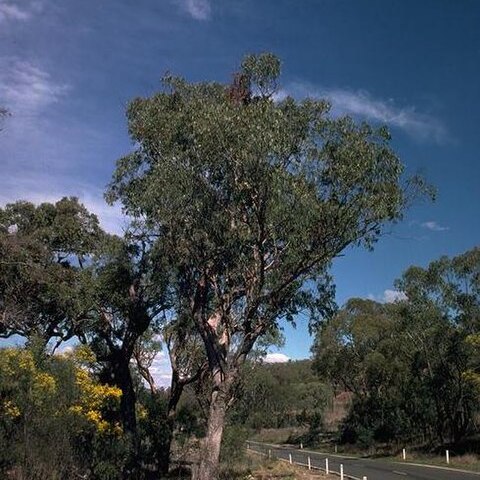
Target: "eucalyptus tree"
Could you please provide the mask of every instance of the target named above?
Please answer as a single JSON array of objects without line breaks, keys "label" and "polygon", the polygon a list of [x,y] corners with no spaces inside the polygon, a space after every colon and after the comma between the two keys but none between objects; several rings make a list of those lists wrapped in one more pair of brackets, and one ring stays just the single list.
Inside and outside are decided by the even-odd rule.
[{"label": "eucalyptus tree", "polygon": [[[132,373],[132,364],[136,361],[142,374],[142,368],[148,368],[141,356],[141,346],[145,341],[145,336],[151,336],[153,331],[160,328],[164,312],[168,307],[168,292],[164,268],[159,267],[161,260],[154,249],[145,238],[138,226],[134,222],[122,238],[110,235],[97,247],[86,270],[86,283],[88,284],[90,313],[88,319],[76,333],[79,340],[91,348],[100,367],[99,375],[102,381],[117,386],[121,389],[120,410],[123,430],[131,446],[129,461],[124,475],[129,478],[138,474],[140,466],[138,460],[140,450],[140,439],[138,435],[136,407],[137,399],[136,385]],[[155,270],[151,269],[152,261],[157,265]]]},{"label": "eucalyptus tree", "polygon": [[414,266],[410,267],[397,282],[397,287],[405,292],[409,302],[404,302],[402,315],[407,325],[406,334],[412,347],[420,352],[424,368],[425,382],[428,382],[435,410],[435,430],[439,440],[450,439],[457,442],[473,428],[474,417],[479,405],[479,379],[478,368],[480,328],[480,248],[476,247],[464,253],[451,258],[444,256],[432,262],[425,268]]},{"label": "eucalyptus tree", "polygon": [[31,203],[21,201],[6,205],[0,212],[0,336],[7,337],[17,334],[29,340],[40,338],[45,347],[52,340],[56,340],[56,345],[73,337],[82,323],[87,317],[90,310],[82,270],[96,246],[105,236],[99,225],[97,217],[89,212],[74,198],[64,198],[54,204],[46,203],[36,206]]},{"label": "eucalyptus tree", "polygon": [[278,100],[279,60],[271,54],[247,55],[231,84],[211,83],[190,83],[181,78],[166,76],[163,90],[151,97],[133,99],[127,111],[129,131],[136,149],[119,161],[106,197],[112,202],[120,200],[127,214],[144,220],[157,247],[167,261],[172,285],[178,302],[175,308],[188,314],[201,338],[207,359],[211,384],[208,425],[197,476],[201,480],[216,479],[220,448],[227,408],[234,400],[235,384],[242,366],[257,340],[270,331],[277,329],[281,319],[292,321],[300,311],[309,312],[312,324],[333,308],[331,280],[328,271],[331,261],[349,246],[372,247],[382,232],[383,224],[400,219],[417,182],[403,179],[403,165],[389,145],[390,136],[385,128],[376,129],[347,117],[336,118],[329,114],[330,105],[325,101],[310,99],[298,101],[290,97]]},{"label": "eucalyptus tree", "polygon": [[[74,198],[64,198],[54,204],[46,203],[36,206],[27,202],[15,202],[0,210],[0,336],[7,337],[19,335],[29,341],[40,339],[44,348],[54,343],[52,352],[63,342],[73,339],[89,346],[95,354],[103,381],[121,388],[120,412],[123,429],[133,446],[132,464],[138,447],[136,412],[136,393],[130,365],[139,342],[148,329],[158,325],[161,312],[165,307],[167,295],[165,279],[154,249],[145,241],[135,223],[123,238],[109,234],[102,230],[96,217]],[[156,270],[150,269],[155,258]]]},{"label": "eucalyptus tree", "polygon": [[317,373],[353,395],[352,408],[344,423],[344,431],[352,439],[363,437],[369,441],[392,441],[408,437],[412,440],[423,434],[423,440],[434,443],[457,442],[476,429],[474,420],[479,408],[478,338],[480,265],[479,248],[475,248],[453,258],[444,257],[430,263],[426,268],[415,266],[409,268],[395,284],[405,295],[402,301],[391,304],[381,304],[367,299],[352,299],[319,330],[313,349]]}]

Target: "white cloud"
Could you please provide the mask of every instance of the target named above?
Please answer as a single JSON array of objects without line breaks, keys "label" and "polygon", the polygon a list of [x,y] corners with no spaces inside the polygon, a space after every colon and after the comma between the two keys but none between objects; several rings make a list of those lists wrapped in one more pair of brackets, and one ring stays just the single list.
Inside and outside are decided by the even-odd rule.
[{"label": "white cloud", "polygon": [[407,300],[407,296],[404,292],[397,290],[387,289],[380,295],[368,294],[367,298],[373,301],[384,303],[393,303],[401,301]]},{"label": "white cloud", "polygon": [[42,175],[37,172],[30,176],[26,173],[15,178],[15,181],[8,183],[3,183],[0,179],[0,206],[19,200],[29,201],[35,204],[39,204],[43,202],[55,203],[65,196],[77,196],[90,212],[95,213],[98,217],[101,225],[107,232],[118,234],[122,234],[128,223],[128,218],[123,214],[119,205],[109,206],[103,198],[103,191],[90,185],[75,183],[70,177],[62,178],[46,173]]},{"label": "white cloud", "polygon": [[383,301],[386,303],[394,303],[407,300],[407,297],[405,293],[401,291],[396,290],[386,289],[383,294]]},{"label": "white cloud", "polygon": [[40,12],[42,8],[42,2],[38,1],[26,2],[21,6],[11,1],[4,0],[0,0],[0,23],[5,23],[9,21],[26,21],[32,18],[34,14]]},{"label": "white cloud", "polygon": [[209,0],[177,0],[182,9],[185,11],[195,19],[198,20],[206,20],[210,18],[211,14],[211,6]]},{"label": "white cloud", "polygon": [[150,369],[150,372],[154,380],[157,387],[169,387],[171,380],[171,365],[168,356],[162,351],[156,355],[154,360]]},{"label": "white cloud", "polygon": [[103,186],[110,178],[101,179],[97,177],[98,182],[96,186],[82,180],[78,173],[80,165],[84,171],[97,167],[98,159],[105,155],[104,134],[93,127],[82,125],[69,117],[60,122],[55,119],[56,111],[52,108],[64,99],[70,88],[67,84],[56,81],[43,67],[14,57],[0,59],[6,65],[0,72],[0,93],[1,105],[6,107],[11,114],[2,125],[0,148],[0,157],[2,161],[0,180],[0,205],[18,200],[26,200],[37,204],[43,202],[55,202],[64,196],[76,196],[89,210],[98,215],[103,228],[112,233],[122,234],[127,221],[119,206],[110,207],[103,199]]},{"label": "white cloud", "polygon": [[428,222],[421,223],[421,225],[422,227],[432,231],[440,232],[441,231],[445,231],[449,230],[449,227],[446,227],[439,224],[435,221],[426,221]]},{"label": "white cloud", "polygon": [[52,104],[56,103],[69,91],[69,86],[54,81],[49,73],[40,67],[27,61],[16,58],[1,58],[4,65],[0,71],[0,97],[2,100],[2,106],[6,107],[12,114],[14,118],[16,117],[23,118],[38,115],[47,107]]},{"label": "white cloud", "polygon": [[19,6],[1,1],[0,4],[0,22],[11,20],[26,20],[30,18],[30,14],[27,10],[21,9]]},{"label": "white cloud", "polygon": [[280,353],[268,353],[264,358],[264,362],[269,363],[285,363],[289,361],[290,359],[287,355]]},{"label": "white cloud", "polygon": [[275,96],[279,101],[289,95],[296,97],[303,97],[324,98],[330,101],[332,105],[332,113],[336,115],[347,114],[360,117],[372,122],[380,123],[401,129],[412,136],[422,139],[431,138],[438,142],[446,141],[447,133],[445,127],[436,119],[429,115],[418,112],[414,106],[399,106],[391,99],[387,100],[375,98],[368,92],[364,90],[356,90],[337,88],[315,87],[309,84],[298,82],[293,82]]}]

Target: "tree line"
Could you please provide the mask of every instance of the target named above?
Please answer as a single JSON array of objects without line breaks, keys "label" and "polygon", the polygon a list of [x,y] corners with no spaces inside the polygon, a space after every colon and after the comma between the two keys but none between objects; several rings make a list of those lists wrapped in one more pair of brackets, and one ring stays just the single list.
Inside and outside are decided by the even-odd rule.
[{"label": "tree line", "polygon": [[478,417],[480,406],[479,346],[480,296],[480,248],[477,247],[453,258],[443,257],[424,268],[411,266],[397,282],[397,287],[406,297],[394,303],[387,304],[365,299],[352,299],[334,316],[322,326],[314,345],[314,367],[320,376],[338,389],[352,393],[352,404],[341,431],[343,441],[358,443],[368,446],[381,442],[433,446],[451,443],[457,445],[468,436],[478,432]]},{"label": "tree line", "polygon": [[[98,453],[116,455],[121,442],[123,462],[99,462],[103,465],[120,464],[118,471],[77,466],[87,478],[141,478],[149,467],[167,472],[179,402],[185,389],[193,390],[206,415],[200,454],[192,475],[199,480],[217,479],[221,445],[228,411],[242,395],[241,373],[257,350],[279,339],[280,321],[294,322],[297,314],[308,315],[312,331],[335,311],[333,280],[328,272],[332,261],[349,246],[372,248],[387,224],[398,221],[414,199],[432,193],[421,177],[405,178],[402,163],[391,147],[389,130],[330,115],[330,105],[323,100],[278,98],[280,61],[269,53],[246,56],[230,83],[203,82],[195,84],[167,74],[161,91],[149,97],[133,99],[126,112],[133,151],[118,161],[105,196],[110,203],[119,202],[130,220],[124,235],[112,235],[101,228],[97,218],[73,197],[36,206],[20,200],[0,209],[0,333],[4,338],[19,335],[27,341],[33,361],[24,383],[14,384],[12,391],[34,392],[38,375],[51,385],[61,385],[58,375],[66,369],[97,385],[119,389],[117,404],[84,411],[88,421],[110,422]],[[142,416],[138,378],[145,378],[153,398],[157,395],[150,369],[159,341],[166,347],[172,366],[172,381],[164,406],[149,403],[152,413],[149,434],[138,427]],[[75,367],[75,360],[58,358],[51,354],[69,339],[89,349],[95,362]],[[0,398],[16,415],[9,419],[10,433],[33,426],[20,406],[13,405],[6,386]],[[78,405],[75,395],[81,395],[81,385],[73,381],[71,394],[60,403],[69,412]],[[24,454],[6,460],[6,468],[30,469]],[[78,431],[66,442],[77,452],[77,439],[94,438]],[[146,448],[157,452],[150,460],[141,457]]]}]

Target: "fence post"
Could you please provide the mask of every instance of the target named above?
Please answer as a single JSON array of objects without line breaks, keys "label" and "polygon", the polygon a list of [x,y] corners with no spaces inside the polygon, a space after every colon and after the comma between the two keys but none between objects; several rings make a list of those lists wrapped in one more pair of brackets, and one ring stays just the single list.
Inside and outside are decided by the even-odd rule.
[{"label": "fence post", "polygon": [[340,480],[344,480],[343,464],[340,464]]},{"label": "fence post", "polygon": [[406,452],[405,448],[403,448],[402,453],[403,460],[406,460]]},{"label": "fence post", "polygon": [[448,464],[450,463],[450,459],[449,450],[446,450],[446,463]]},{"label": "fence post", "polygon": [[292,464],[292,455],[293,454],[289,453],[289,463]]},{"label": "fence post", "polygon": [[327,457],[325,460],[326,471],[326,475],[327,474],[331,473],[329,471],[329,461]]},{"label": "fence post", "polygon": [[311,459],[309,455],[308,458],[308,469],[311,470]]}]

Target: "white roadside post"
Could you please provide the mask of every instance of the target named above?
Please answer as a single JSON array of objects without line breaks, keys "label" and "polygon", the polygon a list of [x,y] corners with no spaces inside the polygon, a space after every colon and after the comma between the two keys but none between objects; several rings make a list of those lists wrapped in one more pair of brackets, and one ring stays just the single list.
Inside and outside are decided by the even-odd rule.
[{"label": "white roadside post", "polygon": [[248,441],[246,444],[247,451],[248,450],[250,449],[250,445]]},{"label": "white roadside post", "polygon": [[309,455],[307,460],[308,462],[308,469],[311,470],[311,459]]},{"label": "white roadside post", "polygon": [[403,460],[406,460],[406,450],[407,449],[403,448],[402,453]]},{"label": "white roadside post", "polygon": [[327,457],[325,460],[326,471],[326,475],[327,474],[331,473],[329,471],[329,461]]},{"label": "white roadside post", "polygon": [[271,449],[269,449],[268,452],[268,457],[270,460],[271,456]]},{"label": "white roadside post", "polygon": [[289,463],[292,464],[292,455],[293,454],[289,453]]},{"label": "white roadside post", "polygon": [[446,450],[446,463],[448,464],[450,463],[450,459],[449,450]]},{"label": "white roadside post", "polygon": [[368,476],[363,476],[363,480],[368,480],[367,477]]},{"label": "white roadside post", "polygon": [[343,464],[340,464],[340,479],[343,480],[344,480]]},{"label": "white roadside post", "polygon": [[300,449],[303,449],[303,444],[301,441],[300,445]]},{"label": "white roadside post", "polygon": [[335,445],[335,453],[337,453],[337,445]]}]

